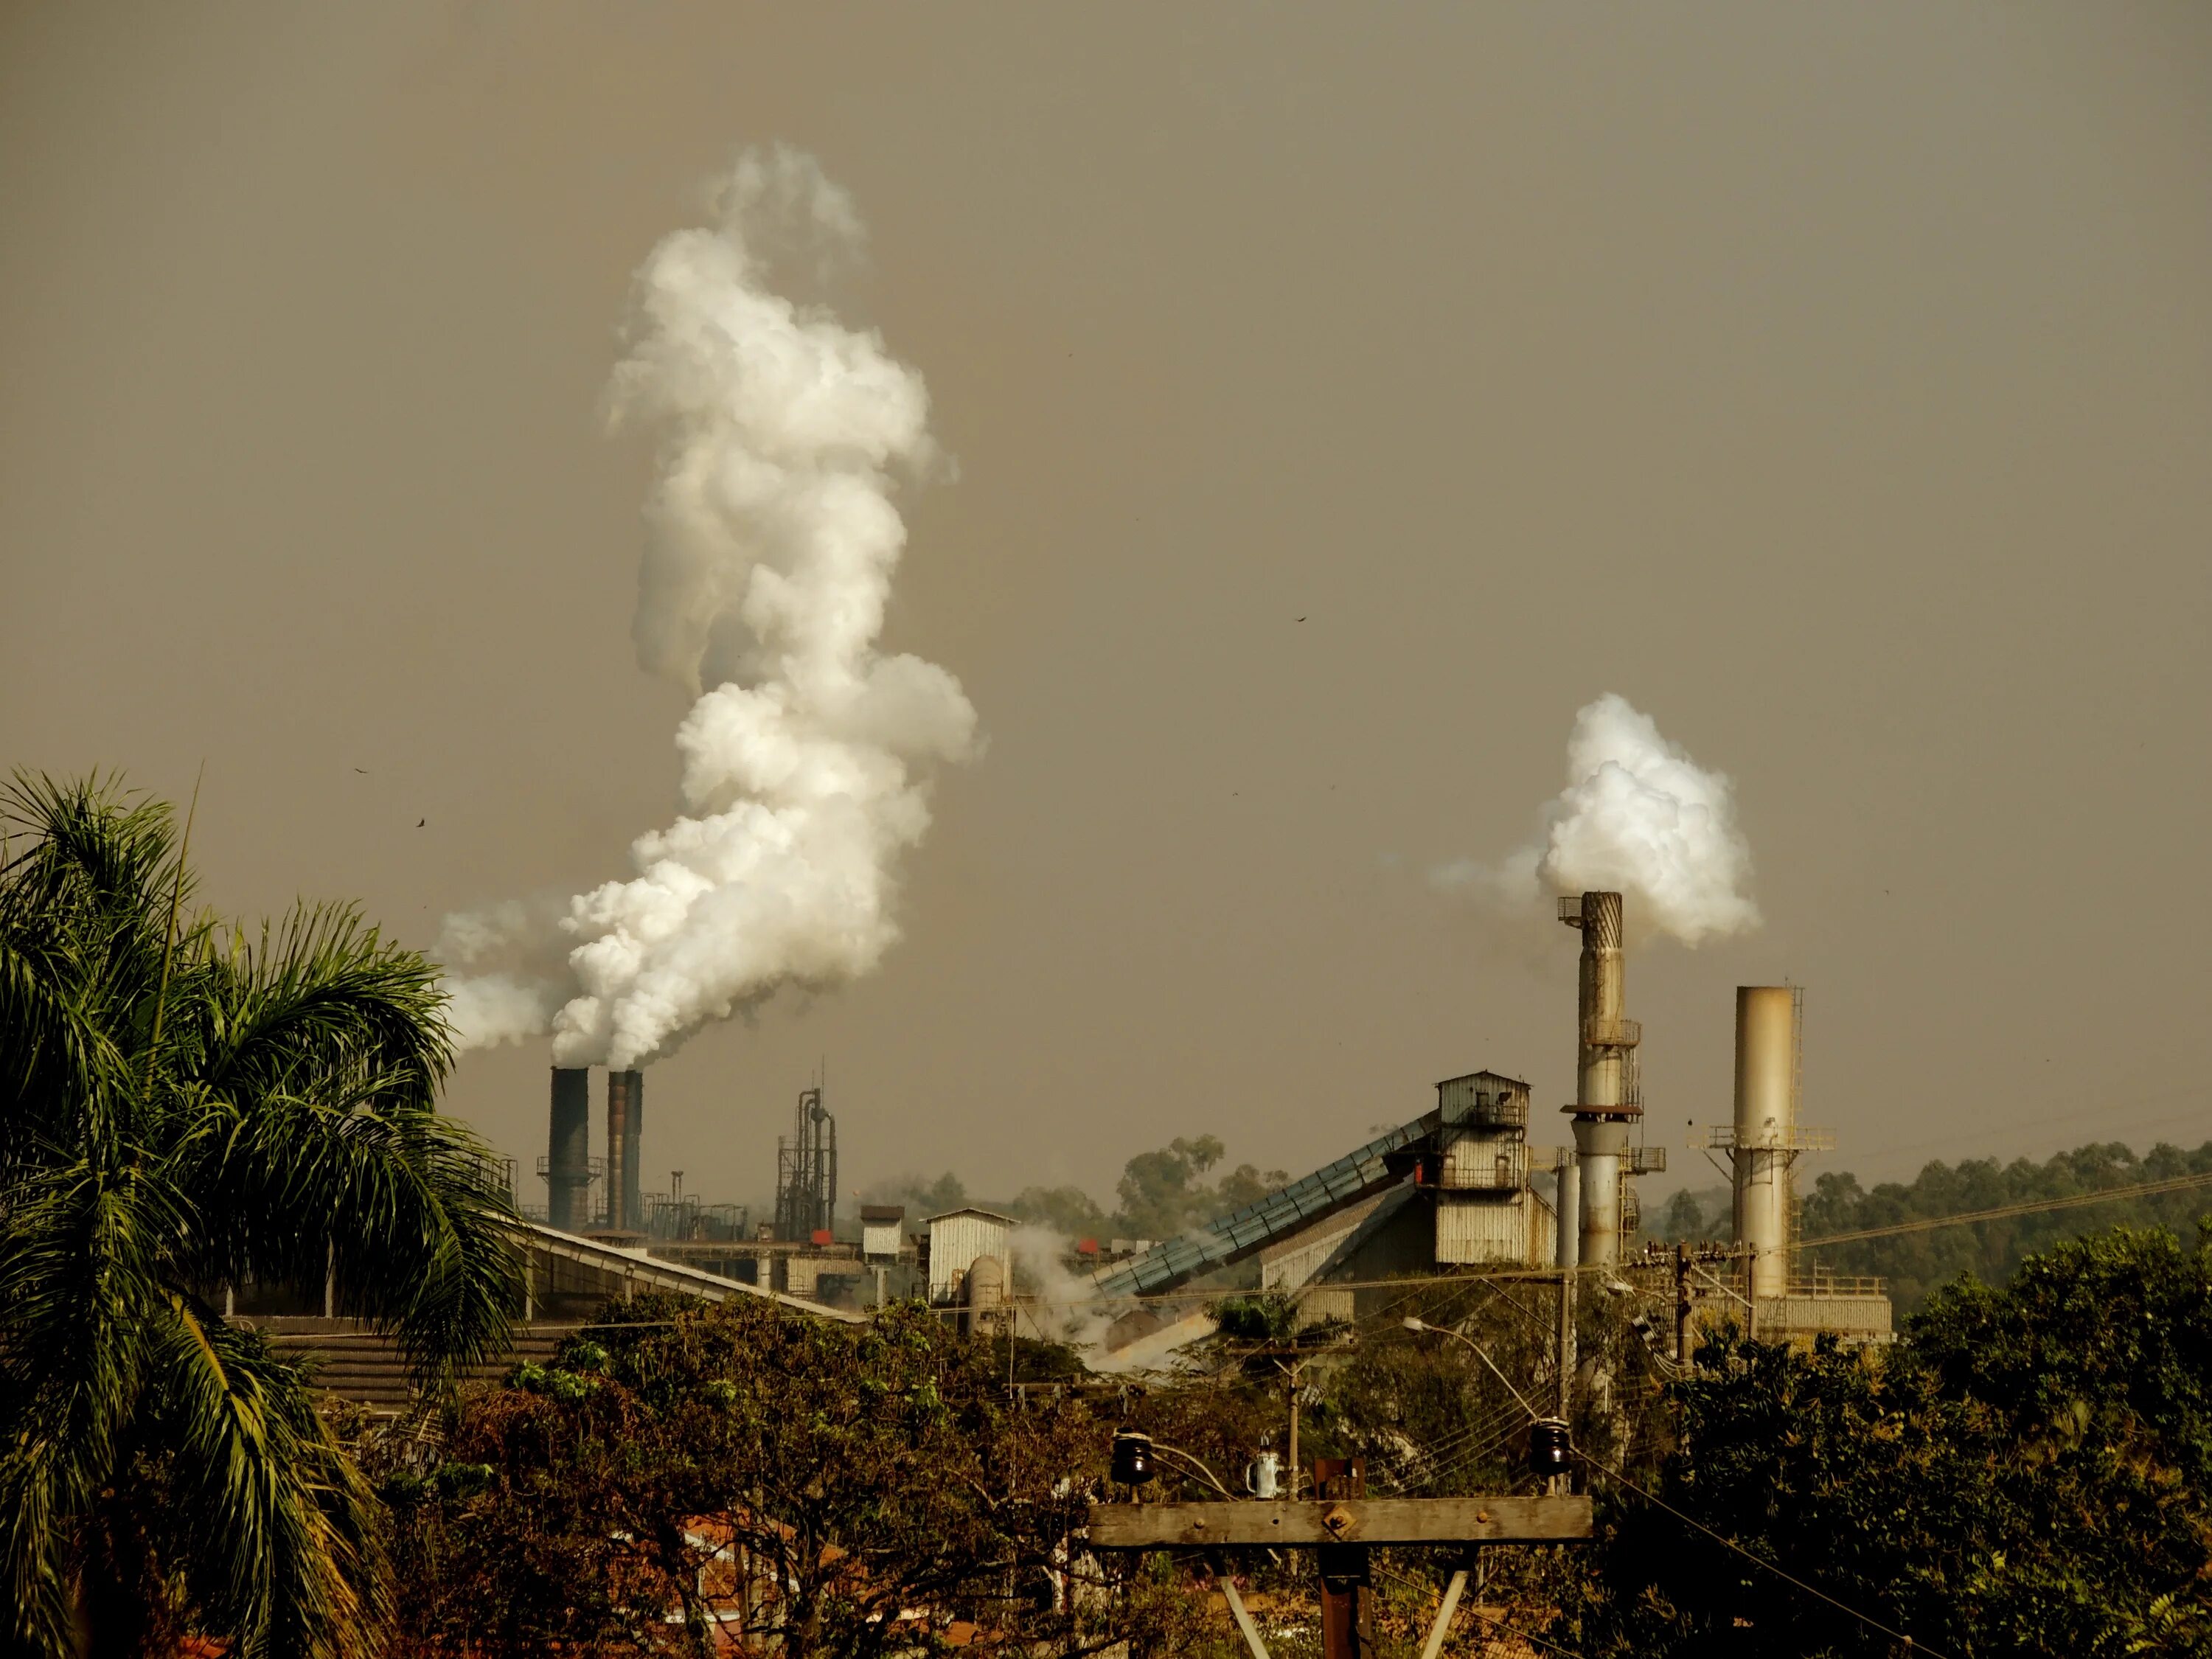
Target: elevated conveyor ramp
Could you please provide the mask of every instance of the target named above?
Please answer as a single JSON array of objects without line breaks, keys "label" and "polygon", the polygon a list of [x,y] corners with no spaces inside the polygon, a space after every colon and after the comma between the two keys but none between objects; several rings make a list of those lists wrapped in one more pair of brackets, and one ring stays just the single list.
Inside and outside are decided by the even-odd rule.
[{"label": "elevated conveyor ramp", "polygon": [[1411,1158],[1434,1144],[1441,1128],[1440,1113],[1433,1110],[1253,1203],[1093,1275],[1092,1284],[1101,1297],[1152,1295],[1170,1291],[1206,1273],[1240,1261],[1270,1243],[1404,1180]]},{"label": "elevated conveyor ramp", "polygon": [[718,1302],[748,1297],[769,1301],[792,1311],[842,1323],[866,1323],[866,1316],[753,1285],[558,1230],[542,1223],[523,1221],[508,1227],[509,1237],[531,1257],[532,1287],[552,1277],[555,1264],[583,1270],[599,1296],[628,1295],[643,1290],[674,1291]]}]

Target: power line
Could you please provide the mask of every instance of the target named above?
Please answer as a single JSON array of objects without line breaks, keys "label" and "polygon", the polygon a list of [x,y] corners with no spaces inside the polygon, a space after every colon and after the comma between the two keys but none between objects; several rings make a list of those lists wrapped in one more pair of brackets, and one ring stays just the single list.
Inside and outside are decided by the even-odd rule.
[{"label": "power line", "polygon": [[1814,1585],[1808,1583],[1648,1492],[1622,1473],[1576,1449],[1573,1454],[1587,1465],[1613,1480],[1653,1504],[1775,1576],[1844,1612],[1874,1630],[1906,1644],[1911,1650],[1929,1655],[1930,1659],[1947,1659],[1944,1656],[1917,1640],[1882,1623]]},{"label": "power line", "polygon": [[1936,1230],[2035,1213],[2212,1186],[2212,1170],[2152,1182],[2135,1183],[2051,1199],[2031,1200],[1978,1211],[1851,1231],[1797,1241],[1791,1249],[1802,1249]]}]

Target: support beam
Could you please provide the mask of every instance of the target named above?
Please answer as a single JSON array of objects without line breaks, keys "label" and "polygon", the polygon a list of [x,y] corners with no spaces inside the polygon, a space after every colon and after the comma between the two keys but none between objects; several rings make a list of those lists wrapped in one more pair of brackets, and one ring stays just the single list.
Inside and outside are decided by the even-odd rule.
[{"label": "support beam", "polygon": [[1218,1560],[1209,1562],[1217,1584],[1230,1607],[1254,1659],[1273,1659],[1256,1626],[1250,1615],[1226,1564]]},{"label": "support beam", "polygon": [[1437,1659],[1468,1578],[1468,1570],[1463,1566],[1454,1573],[1449,1583],[1436,1618],[1423,1648],[1421,1659]]},{"label": "support beam", "polygon": [[1091,1547],[1103,1550],[1271,1547],[1294,1547],[1343,1543],[1380,1545],[1553,1543],[1589,1539],[1594,1531],[1591,1500],[1586,1494],[1555,1497],[1486,1497],[1422,1499],[1388,1498],[1271,1503],[1255,1501],[1092,1505],[1087,1516]]}]

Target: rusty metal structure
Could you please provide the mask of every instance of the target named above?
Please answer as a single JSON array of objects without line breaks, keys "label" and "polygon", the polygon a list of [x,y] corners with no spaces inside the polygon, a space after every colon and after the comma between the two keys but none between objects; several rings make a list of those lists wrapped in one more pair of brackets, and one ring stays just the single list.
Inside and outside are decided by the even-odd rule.
[{"label": "rusty metal structure", "polygon": [[824,1105],[823,1090],[817,1085],[801,1091],[796,1106],[793,1134],[779,1138],[777,1186],[774,1228],[777,1240],[802,1243],[833,1231],[836,1194],[837,1151],[835,1118]]},{"label": "rusty metal structure", "polygon": [[642,1072],[635,1070],[610,1071],[607,1077],[605,1126],[607,1198],[606,1230],[616,1233],[641,1231],[644,1218],[641,1196],[640,1161],[642,1116]]}]

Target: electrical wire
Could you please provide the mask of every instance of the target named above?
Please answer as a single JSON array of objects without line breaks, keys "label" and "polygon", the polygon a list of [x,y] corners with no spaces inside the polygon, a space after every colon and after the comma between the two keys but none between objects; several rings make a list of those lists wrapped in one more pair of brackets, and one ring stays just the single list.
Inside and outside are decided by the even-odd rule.
[{"label": "electrical wire", "polygon": [[1502,1617],[1495,1618],[1486,1617],[1480,1609],[1470,1609],[1470,1616],[1484,1625],[1493,1627],[1522,1640],[1533,1643],[1551,1651],[1564,1656],[1565,1659],[1584,1659],[1584,1656],[1573,1650],[1506,1623]]},{"label": "electrical wire", "polygon": [[1515,1434],[1520,1431],[1521,1425],[1517,1421],[1506,1426],[1481,1444],[1474,1447],[1435,1471],[1418,1485],[1432,1486],[1450,1476],[1476,1467],[1504,1448]]},{"label": "electrical wire", "polygon": [[1918,1640],[1886,1625],[1817,1587],[1801,1579],[1651,1493],[1621,1472],[1595,1460],[1577,1448],[1572,1454],[1594,1470],[1601,1473],[1654,1505],[1787,1583],[1820,1599],[1877,1632],[1905,1643],[1914,1651],[1929,1655],[1931,1659],[1947,1659],[1943,1655]]},{"label": "electrical wire", "polygon": [[2152,1182],[2130,1184],[2056,1198],[2034,1200],[1942,1217],[1929,1218],[1803,1239],[1794,1243],[1792,1249],[1808,1249],[1841,1243],[1932,1231],[1986,1221],[2212,1186],[2212,1170]]},{"label": "electrical wire", "polygon": [[[1433,1469],[1450,1463],[1468,1447],[1492,1439],[1518,1429],[1522,1420],[1516,1407],[1507,1407],[1422,1449],[1423,1461]],[[1432,1475],[1416,1484],[1425,1484]]]}]

